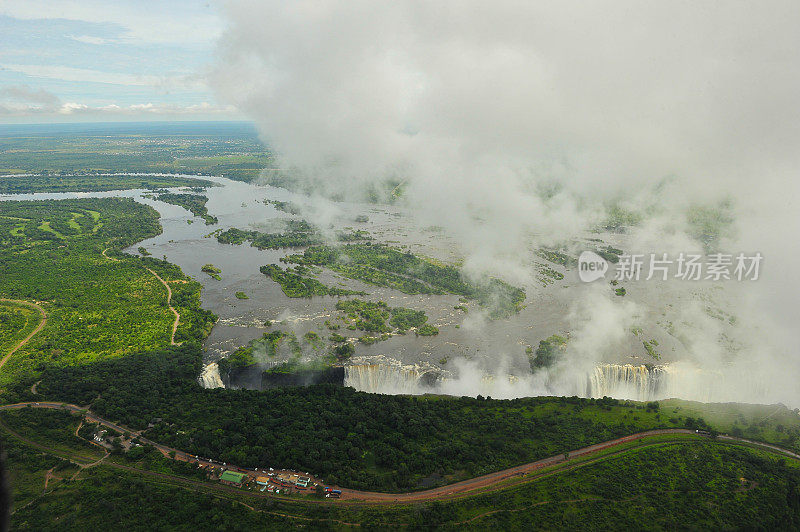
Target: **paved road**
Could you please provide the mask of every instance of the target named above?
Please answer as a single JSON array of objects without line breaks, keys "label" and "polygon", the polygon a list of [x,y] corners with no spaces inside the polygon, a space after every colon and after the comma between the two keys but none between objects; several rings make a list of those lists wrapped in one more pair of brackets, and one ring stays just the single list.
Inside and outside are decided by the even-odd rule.
[{"label": "paved road", "polygon": [[[635,434],[568,452],[568,457],[561,454],[479,477],[424,491],[395,494],[391,493],[371,492],[342,488],[342,500],[369,503],[404,503],[447,499],[461,497],[480,492],[504,487],[507,480],[520,479],[524,476],[547,467],[564,463],[569,464],[577,457],[587,457],[604,450],[629,442],[656,435],[683,434],[692,434],[696,432],[686,429],[660,429]],[[137,434],[138,432],[104,419],[90,412],[86,407],[58,402],[27,402],[0,406],[0,411],[18,409],[29,407],[58,409],[81,413],[90,421],[97,423],[121,433]],[[218,462],[205,461],[195,456],[139,436],[141,441],[156,448],[166,456],[174,456],[174,459],[216,467],[223,466]],[[756,446],[796,459],[800,459],[800,454],[769,444],[720,434],[719,439]],[[225,490],[265,497],[274,497],[274,495],[260,492],[246,492],[233,488]],[[254,471],[227,464],[226,468],[252,474]],[[192,481],[191,484],[201,484],[205,486],[217,486]],[[587,462],[575,462],[574,468]],[[166,475],[174,481],[182,478]],[[319,502],[330,502],[335,500],[327,499]],[[126,468],[131,470],[142,471],[135,468]]]},{"label": "paved road", "polygon": [[42,330],[46,323],[47,319],[47,315],[44,309],[38,304],[23,300],[17,300],[0,298],[0,302],[8,302],[26,305],[39,311],[41,315],[41,320],[38,326],[25,338],[21,341],[4,356],[0,361],[0,369],[2,368],[13,354],[22,347],[35,335]]}]

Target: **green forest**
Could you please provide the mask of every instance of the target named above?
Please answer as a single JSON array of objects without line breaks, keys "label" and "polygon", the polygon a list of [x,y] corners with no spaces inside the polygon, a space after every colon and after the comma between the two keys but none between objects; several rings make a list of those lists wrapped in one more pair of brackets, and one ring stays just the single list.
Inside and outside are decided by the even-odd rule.
[{"label": "green forest", "polygon": [[[201,388],[196,381],[201,365],[201,352],[196,343],[79,366],[46,368],[38,377],[37,400],[50,399],[90,406],[95,413],[140,430],[154,423],[145,433],[149,438],[197,454],[248,467],[278,466],[312,471],[330,482],[357,488],[392,491],[418,489],[423,486],[471,477],[643,430],[660,427],[707,428],[706,422],[693,416],[659,411],[658,406],[627,403],[612,399],[546,398],[499,400],[484,398],[414,397],[367,394],[339,386],[327,385],[261,391]],[[11,400],[31,400],[30,382],[21,381],[13,390]]]}]

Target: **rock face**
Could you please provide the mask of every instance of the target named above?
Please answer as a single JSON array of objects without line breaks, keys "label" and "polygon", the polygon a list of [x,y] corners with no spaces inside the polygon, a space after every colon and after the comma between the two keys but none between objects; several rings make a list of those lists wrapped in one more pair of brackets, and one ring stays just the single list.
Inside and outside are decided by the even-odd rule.
[{"label": "rock face", "polygon": [[223,379],[227,386],[231,388],[241,388],[257,390],[261,388],[261,374],[263,371],[263,366],[256,364],[238,368],[232,368],[227,376],[223,374]]},{"label": "rock face", "polygon": [[264,389],[286,386],[307,386],[315,384],[332,384],[343,385],[345,376],[345,371],[343,367],[330,367],[320,370],[300,370],[292,372],[263,371],[261,379],[261,388]]}]

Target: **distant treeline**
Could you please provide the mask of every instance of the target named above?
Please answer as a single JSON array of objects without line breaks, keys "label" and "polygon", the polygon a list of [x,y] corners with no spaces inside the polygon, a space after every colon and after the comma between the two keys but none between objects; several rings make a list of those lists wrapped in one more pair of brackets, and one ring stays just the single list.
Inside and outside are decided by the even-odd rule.
[{"label": "distant treeline", "polygon": [[82,192],[139,189],[151,189],[175,187],[202,187],[215,186],[212,182],[206,180],[191,178],[164,176],[91,175],[70,176],[52,175],[14,175],[0,178],[0,193],[6,194],[46,192]]}]

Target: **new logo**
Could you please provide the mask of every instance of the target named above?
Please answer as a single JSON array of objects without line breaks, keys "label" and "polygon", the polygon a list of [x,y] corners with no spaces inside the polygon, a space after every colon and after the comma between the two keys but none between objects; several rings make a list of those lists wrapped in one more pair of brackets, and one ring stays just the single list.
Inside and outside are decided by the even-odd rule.
[{"label": "new logo", "polygon": [[609,268],[609,263],[595,252],[586,250],[581,253],[578,260],[578,271],[580,280],[588,283],[604,277]]}]

